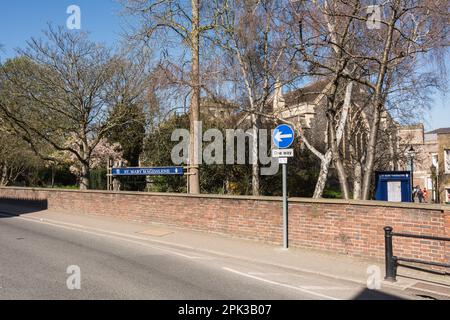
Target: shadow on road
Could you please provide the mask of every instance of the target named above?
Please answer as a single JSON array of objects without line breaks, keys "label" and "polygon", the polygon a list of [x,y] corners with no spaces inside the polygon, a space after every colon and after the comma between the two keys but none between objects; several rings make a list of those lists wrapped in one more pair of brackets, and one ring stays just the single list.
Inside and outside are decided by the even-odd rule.
[{"label": "shadow on road", "polygon": [[373,290],[365,289],[358,294],[358,295],[353,298],[353,300],[405,300],[404,298],[390,294],[379,291]]},{"label": "shadow on road", "polygon": [[0,198],[0,218],[8,218],[41,211],[48,209],[48,200],[21,200],[6,198]]}]

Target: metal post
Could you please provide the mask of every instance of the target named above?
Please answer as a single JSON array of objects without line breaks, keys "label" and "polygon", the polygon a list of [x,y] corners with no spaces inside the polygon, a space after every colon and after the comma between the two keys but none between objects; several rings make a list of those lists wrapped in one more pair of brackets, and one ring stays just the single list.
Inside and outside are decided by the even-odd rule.
[{"label": "metal post", "polygon": [[388,281],[392,282],[396,282],[396,279],[397,259],[393,254],[393,243],[392,238],[393,228],[391,227],[386,227],[384,228],[385,234],[385,253],[386,275],[385,280]]},{"label": "metal post", "polygon": [[284,249],[288,249],[289,248],[288,229],[288,203],[287,182],[287,164],[282,164],[283,176],[283,239]]},{"label": "metal post", "polygon": [[108,191],[112,191],[112,169],[114,164],[112,159],[110,157],[108,160],[107,178],[107,189]]},{"label": "metal post", "polygon": [[[415,189],[414,180],[414,160],[412,156],[411,159],[411,177],[412,191],[414,194],[414,187]],[[412,202],[414,202],[415,201],[413,197]]]}]

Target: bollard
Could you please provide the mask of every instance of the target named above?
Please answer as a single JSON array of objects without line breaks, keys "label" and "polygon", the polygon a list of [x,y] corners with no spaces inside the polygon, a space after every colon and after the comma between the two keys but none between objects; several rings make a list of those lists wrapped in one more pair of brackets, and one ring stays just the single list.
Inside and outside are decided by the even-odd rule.
[{"label": "bollard", "polygon": [[386,227],[384,228],[385,234],[385,251],[386,275],[385,280],[388,281],[392,282],[396,282],[397,257],[394,257],[393,253],[393,249],[392,236],[393,228],[391,227]]}]

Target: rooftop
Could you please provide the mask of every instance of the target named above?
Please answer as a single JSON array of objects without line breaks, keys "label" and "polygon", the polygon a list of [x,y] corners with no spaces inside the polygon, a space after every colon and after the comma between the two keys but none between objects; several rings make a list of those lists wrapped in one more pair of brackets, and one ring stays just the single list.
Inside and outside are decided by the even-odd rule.
[{"label": "rooftop", "polygon": [[441,128],[425,133],[428,134],[450,134],[450,127],[446,127],[448,128]]},{"label": "rooftop", "polygon": [[301,103],[310,103],[314,101],[322,92],[325,87],[329,82],[329,80],[321,80],[323,81],[318,81],[311,84],[302,88],[294,90],[284,94],[284,98],[287,106],[290,106]]}]

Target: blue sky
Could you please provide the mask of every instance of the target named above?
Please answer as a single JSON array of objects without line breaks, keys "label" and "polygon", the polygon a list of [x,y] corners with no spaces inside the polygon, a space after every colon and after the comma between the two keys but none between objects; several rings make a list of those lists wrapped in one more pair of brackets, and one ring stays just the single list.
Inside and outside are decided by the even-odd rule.
[{"label": "blue sky", "polygon": [[[31,37],[38,37],[43,29],[46,29],[48,21],[55,25],[65,25],[66,21],[69,16],[66,12],[68,6],[73,5],[78,5],[81,9],[82,30],[91,32],[92,40],[103,42],[108,45],[112,45],[119,41],[122,28],[121,24],[122,20],[119,15],[121,8],[116,0],[1,0],[0,5],[0,43],[4,45],[4,52],[2,52],[2,57],[10,57],[14,56],[14,48],[20,47],[24,47],[26,41]],[[433,129],[441,127],[450,127],[450,105],[448,101],[449,97],[445,97],[441,94],[437,94],[434,98],[433,108],[429,115],[424,116],[427,119],[425,124],[427,129]]]},{"label": "blue sky", "polygon": [[120,39],[121,27],[121,19],[119,15],[121,8],[117,1],[113,0],[0,0],[0,42],[5,46],[6,52],[6,56],[13,56],[15,47],[23,47],[26,40],[33,36],[36,37],[40,35],[42,30],[47,28],[47,23],[49,22],[56,26],[61,25],[65,26],[69,15],[65,12],[70,5],[78,5],[81,9],[82,30],[90,32],[93,40],[103,42],[109,45]]}]

